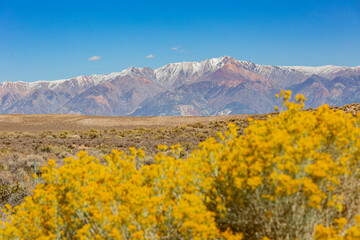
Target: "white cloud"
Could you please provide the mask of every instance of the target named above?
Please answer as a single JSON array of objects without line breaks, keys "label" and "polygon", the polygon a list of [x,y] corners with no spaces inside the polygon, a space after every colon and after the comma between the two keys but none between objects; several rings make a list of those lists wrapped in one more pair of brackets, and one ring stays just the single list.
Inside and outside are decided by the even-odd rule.
[{"label": "white cloud", "polygon": [[145,58],[150,59],[156,57],[152,54],[148,54],[150,55],[145,56]]},{"label": "white cloud", "polygon": [[183,52],[185,51],[179,48],[181,48],[181,45],[177,46],[170,48],[174,51]]},{"label": "white cloud", "polygon": [[101,59],[101,56],[97,55],[99,56],[93,56],[88,59],[88,61],[97,61]]}]

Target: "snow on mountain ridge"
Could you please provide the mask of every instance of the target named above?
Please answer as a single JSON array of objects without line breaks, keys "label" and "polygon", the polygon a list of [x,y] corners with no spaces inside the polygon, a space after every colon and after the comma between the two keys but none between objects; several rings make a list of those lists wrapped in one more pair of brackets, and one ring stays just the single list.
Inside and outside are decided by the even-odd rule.
[{"label": "snow on mountain ridge", "polygon": [[207,73],[211,71],[215,71],[219,69],[229,62],[240,62],[233,58],[226,56],[222,57],[209,59],[198,62],[187,62],[171,63],[159,68],[154,70],[156,81],[162,86],[169,89],[176,87],[182,84],[182,80],[185,82],[191,81],[192,79]]},{"label": "snow on mountain ridge", "polygon": [[[27,93],[45,86],[52,90],[61,87],[61,85],[68,82],[73,86],[75,81],[79,87],[90,86],[95,86],[104,82],[128,75],[138,75],[151,77],[156,82],[167,89],[170,89],[204,74],[218,70],[226,64],[230,62],[262,76],[271,81],[276,81],[276,79],[283,79],[291,75],[295,77],[295,81],[300,81],[305,77],[315,74],[323,77],[332,78],[340,75],[347,71],[360,74],[360,66],[354,67],[348,67],[329,65],[316,67],[300,66],[280,66],[262,65],[256,64],[250,61],[240,61],[228,56],[222,56],[224,57],[207,59],[199,62],[185,62],[171,63],[156,69],[152,69],[147,67],[137,68],[132,66],[119,72],[115,72],[107,74],[95,74],[87,76],[80,76],[72,78],[50,81],[25,82],[21,81],[15,82],[7,82],[0,83],[1,89],[18,87],[26,89]],[[285,86],[280,80],[279,86]]]},{"label": "snow on mountain ridge", "polygon": [[294,70],[302,72],[308,76],[314,74],[324,77],[329,77],[340,74],[345,71],[358,72],[360,73],[360,66],[354,67],[339,66],[331,65],[325,65],[323,66],[312,67],[308,66],[283,66],[283,68],[288,69],[294,69]]}]

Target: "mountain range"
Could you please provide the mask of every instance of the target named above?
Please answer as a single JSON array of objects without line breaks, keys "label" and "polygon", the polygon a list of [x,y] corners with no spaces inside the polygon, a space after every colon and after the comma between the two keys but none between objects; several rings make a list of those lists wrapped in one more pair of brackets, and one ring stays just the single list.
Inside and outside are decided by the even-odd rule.
[{"label": "mountain range", "polygon": [[199,62],[185,62],[168,64],[158,69],[131,67],[122,71],[103,75],[81,76],[69,79],[50,81],[24,82],[7,82],[0,83],[0,114],[73,114],[115,116],[168,116],[248,114],[272,112],[278,103],[274,95],[283,89],[290,89],[295,94],[302,94],[307,98],[306,107],[317,107],[323,104],[338,106],[360,102],[360,67],[343,67],[330,65],[317,67],[285,66],[275,66],[259,65],[249,61],[240,61],[226,56],[210,59]]}]

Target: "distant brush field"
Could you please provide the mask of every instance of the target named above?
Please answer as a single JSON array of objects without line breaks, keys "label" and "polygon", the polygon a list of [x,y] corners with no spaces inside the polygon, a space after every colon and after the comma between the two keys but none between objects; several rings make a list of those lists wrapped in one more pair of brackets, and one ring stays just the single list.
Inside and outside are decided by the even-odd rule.
[{"label": "distant brush field", "polygon": [[17,184],[26,190],[26,194],[17,194],[14,199],[14,194],[4,192],[1,207],[7,202],[13,205],[18,204],[24,196],[32,191],[33,187],[34,160],[36,160],[37,172],[40,173],[41,167],[45,166],[49,159],[55,159],[59,166],[63,165],[63,159],[67,157],[74,157],[80,151],[86,151],[93,156],[100,158],[115,149],[128,151],[129,147],[142,148],[147,156],[145,160],[150,165],[153,161],[153,156],[158,152],[157,146],[163,144],[170,146],[179,143],[183,146],[182,156],[191,153],[198,143],[211,136],[215,137],[217,132],[222,132],[227,129],[227,123],[232,122],[240,126],[240,134],[248,124],[248,118],[252,117],[256,119],[266,119],[266,115],[241,115],[210,117],[107,117],[72,115],[0,115],[0,184],[9,186]]}]

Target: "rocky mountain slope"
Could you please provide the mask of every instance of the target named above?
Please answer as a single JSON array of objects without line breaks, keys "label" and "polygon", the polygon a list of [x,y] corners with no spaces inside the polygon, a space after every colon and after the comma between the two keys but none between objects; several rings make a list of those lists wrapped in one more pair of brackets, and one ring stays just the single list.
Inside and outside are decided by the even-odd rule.
[{"label": "rocky mountain slope", "polygon": [[300,93],[305,95],[309,99],[305,102],[307,107],[317,107],[325,103],[337,106],[360,102],[360,66],[356,67],[323,66],[319,67],[265,66],[246,61],[240,61],[227,56],[197,62],[186,62],[169,64],[157,69],[131,67],[120,72],[103,75],[82,76],[70,79],[51,81],[42,81],[29,83],[21,82],[6,82],[0,83],[0,114],[13,114],[17,113],[32,114],[68,113],[77,114],[113,116],[153,116],[176,115],[180,116],[191,115],[219,115],[272,112],[277,103],[274,95],[282,89],[291,89],[295,94]]}]

